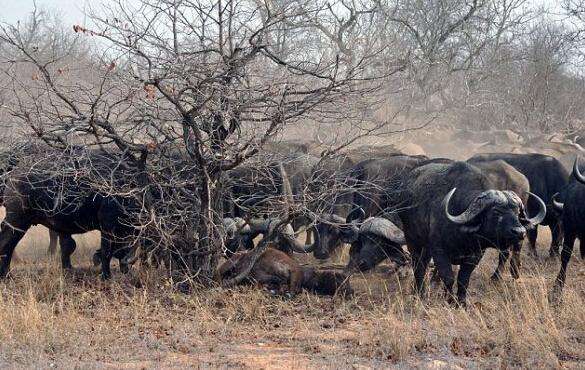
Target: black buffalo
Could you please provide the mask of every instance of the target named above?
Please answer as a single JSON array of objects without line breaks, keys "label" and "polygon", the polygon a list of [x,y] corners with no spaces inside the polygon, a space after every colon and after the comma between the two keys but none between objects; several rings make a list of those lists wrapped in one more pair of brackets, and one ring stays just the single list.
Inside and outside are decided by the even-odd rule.
[{"label": "black buffalo", "polygon": [[[513,167],[505,162],[500,160],[486,161],[476,162],[475,165],[482,170],[483,174],[487,176],[492,184],[494,189],[499,190],[507,190],[512,191],[518,195],[524,205],[528,204],[530,189],[529,181],[525,176]],[[512,252],[511,273],[516,280],[519,276],[521,241],[511,246]],[[492,280],[499,280],[505,264],[509,257],[509,249],[505,248],[500,250],[497,268],[492,276]]]},{"label": "black buffalo", "polygon": [[[547,206],[547,214],[541,225],[547,225],[551,230],[552,236],[552,240],[549,252],[550,256],[558,255],[563,236],[560,214],[554,208],[552,202],[553,196],[565,187],[569,178],[569,174],[560,161],[551,156],[539,154],[520,154],[498,153],[491,153],[487,154],[479,154],[474,156],[467,161],[474,163],[483,161],[502,160],[509,164],[525,175],[529,182],[531,191],[544,201]],[[528,231],[528,239],[530,247],[530,251],[535,257],[537,254],[536,249],[537,229],[536,227]],[[529,213],[537,212],[539,205],[535,198],[531,198],[528,202],[527,209]]]},{"label": "black buffalo", "polygon": [[[320,235],[320,243],[315,246],[313,254],[318,259],[326,259],[345,243],[352,243],[357,234],[351,232],[357,229],[351,227],[352,222],[381,214],[385,214],[394,224],[399,224],[400,220],[395,216],[395,211],[401,207],[400,188],[412,170],[429,159],[422,156],[397,155],[393,153],[382,159],[371,159],[359,162],[351,170],[346,185],[351,188],[351,192],[343,187],[339,190],[345,195],[336,198],[332,208],[334,212],[321,214],[316,224],[316,228]],[[360,245],[354,243],[354,249],[350,254],[357,255],[358,253],[355,249]]]},{"label": "black buffalo", "polygon": [[[29,156],[35,156],[50,150],[50,148],[29,143],[18,143],[5,150],[0,152],[0,177],[3,181],[0,181],[0,206],[4,206],[5,181],[9,174],[18,164],[21,158]],[[48,255],[55,255],[58,243],[60,247],[62,268],[67,269],[72,268],[71,257],[76,248],[76,243],[70,234],[58,233],[49,228],[49,238]]]},{"label": "black buffalo", "polygon": [[[90,152],[72,149],[67,151],[47,153],[43,156],[34,156],[27,161],[20,161],[6,177],[3,199],[6,210],[6,216],[0,227],[0,277],[6,276],[15,247],[31,225],[41,224],[58,233],[62,238],[61,243],[64,265],[70,266],[69,257],[75,248],[75,243],[71,235],[96,230],[101,230],[101,244],[99,256],[101,264],[103,278],[111,277],[110,260],[115,252],[126,249],[135,231],[127,217],[132,211],[133,206],[131,201],[117,196],[112,196],[96,191],[92,184],[95,179],[119,180],[123,183],[107,183],[113,189],[119,189],[123,184],[132,186],[131,181],[140,178],[140,172],[124,172],[121,158],[113,154],[94,151]],[[121,172],[116,177],[112,171],[115,167]]]},{"label": "black buffalo", "polygon": [[561,267],[554,286],[553,291],[555,299],[559,297],[565,284],[567,267],[571,257],[576,238],[580,240],[580,250],[581,258],[585,258],[585,177],[582,173],[579,166],[579,156],[575,160],[571,179],[566,188],[562,190],[560,194],[553,199],[554,204],[558,211],[562,212],[562,218],[564,233],[565,237],[561,254]]},{"label": "black buffalo", "polygon": [[347,267],[348,271],[356,270],[364,272],[370,270],[385,259],[389,259],[398,266],[405,266],[409,261],[408,254],[402,249],[406,243],[403,231],[389,220],[379,217],[369,217],[361,223],[355,233],[355,237],[351,241],[350,256],[350,260]]},{"label": "black buffalo", "polygon": [[[475,164],[490,181],[494,189],[499,190],[509,190],[515,192],[520,198],[525,205],[529,192],[529,184],[525,176],[503,161],[488,161]],[[378,263],[391,255],[388,250],[388,247],[379,242],[377,243],[368,243],[367,245],[353,244],[350,253],[350,267],[356,267],[363,271],[373,268]],[[518,278],[519,274],[520,258],[519,256],[520,244],[512,245],[513,257],[511,265],[511,270],[513,278]],[[500,253],[498,266],[492,276],[494,280],[500,279],[502,270],[509,256],[509,248],[503,248]],[[382,229],[395,234],[400,230],[394,224],[387,220],[383,220],[387,224]],[[441,163],[448,164],[454,161],[443,159],[424,161],[422,164],[435,163]],[[401,189],[397,187],[391,191],[397,192]]]},{"label": "black buffalo", "polygon": [[450,164],[430,164],[419,167],[413,171],[405,188],[405,198],[409,204],[399,214],[402,221],[406,240],[411,255],[415,281],[415,291],[421,294],[424,290],[424,279],[429,262],[433,259],[450,298],[454,283],[452,265],[460,265],[457,281],[457,301],[461,304],[465,304],[468,284],[471,275],[487,248],[505,249],[523,239],[527,228],[539,223],[544,218],[546,210],[541,200],[540,212],[532,219],[527,219],[522,202],[514,192],[494,190],[492,184],[479,168],[464,162],[455,162]]}]

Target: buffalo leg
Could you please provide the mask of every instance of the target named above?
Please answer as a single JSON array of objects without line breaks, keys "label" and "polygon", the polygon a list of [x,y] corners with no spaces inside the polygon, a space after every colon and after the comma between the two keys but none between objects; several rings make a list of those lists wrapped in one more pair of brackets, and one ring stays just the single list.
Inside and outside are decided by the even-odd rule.
[{"label": "buffalo leg", "polygon": [[299,269],[295,271],[291,271],[289,279],[289,292],[294,295],[300,293],[302,285],[303,279],[303,273],[301,269]]},{"label": "buffalo leg", "polygon": [[431,258],[429,254],[426,250],[424,250],[417,253],[412,253],[412,262],[414,277],[414,287],[415,293],[422,297],[425,291],[425,286],[424,281],[429,262]]},{"label": "buffalo leg", "polygon": [[103,280],[107,280],[107,279],[111,278],[111,271],[110,266],[112,255],[112,242],[106,237],[102,235],[100,251],[99,255],[101,264],[101,270],[102,268],[101,275]]},{"label": "buffalo leg", "polygon": [[561,267],[558,275],[556,279],[555,285],[553,289],[553,295],[558,295],[557,297],[553,297],[554,299],[558,299],[562,293],[566,278],[566,271],[573,251],[574,243],[576,239],[576,235],[570,234],[565,237],[561,254]]},{"label": "buffalo leg", "polygon": [[549,257],[558,257],[562,243],[563,236],[563,232],[561,223],[560,221],[554,223],[549,226],[551,230],[552,237],[551,244],[549,252]]},{"label": "buffalo leg", "polygon": [[71,255],[72,255],[76,248],[76,243],[70,234],[59,234],[60,242],[61,255],[62,269],[72,269],[71,259]]},{"label": "buffalo leg", "polygon": [[443,282],[449,301],[452,301],[453,295],[454,276],[451,262],[447,258],[442,250],[433,248],[433,258],[435,265],[440,277]]},{"label": "buffalo leg", "polygon": [[58,234],[54,231],[49,229],[49,241],[48,254],[52,256],[53,255],[56,253],[56,250],[58,242]]},{"label": "buffalo leg", "polygon": [[471,275],[475,269],[479,261],[474,259],[475,260],[464,262],[460,267],[457,277],[457,301],[459,305],[464,306],[466,305],[466,299],[467,291]]},{"label": "buffalo leg", "polygon": [[491,277],[492,281],[498,281],[501,279],[501,275],[505,265],[509,257],[510,253],[508,249],[504,250],[500,250],[499,252],[498,259],[498,265],[495,271]]},{"label": "buffalo leg", "polygon": [[18,229],[9,225],[14,225],[13,223],[9,224],[4,221],[0,225],[0,278],[4,278],[8,273],[10,266],[10,264],[13,254],[15,248],[24,235],[29,226]]},{"label": "buffalo leg", "polygon": [[125,262],[127,258],[132,258],[129,253],[135,253],[134,249],[129,249],[127,246],[123,245],[114,245],[115,248],[113,254],[113,258],[114,256],[118,260],[121,273],[125,274],[129,272],[129,264]]},{"label": "buffalo leg", "polygon": [[529,254],[533,257],[537,259],[538,255],[536,247],[537,234],[538,236],[537,226],[535,226],[535,227],[528,230],[527,231],[527,235],[529,247]]}]

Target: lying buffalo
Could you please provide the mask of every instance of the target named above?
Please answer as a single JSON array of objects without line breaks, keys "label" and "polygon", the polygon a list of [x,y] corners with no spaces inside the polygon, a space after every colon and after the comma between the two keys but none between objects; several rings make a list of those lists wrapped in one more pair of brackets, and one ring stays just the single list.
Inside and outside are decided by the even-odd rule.
[{"label": "lying buffalo", "polygon": [[[566,186],[569,176],[569,174],[560,161],[551,156],[538,154],[487,153],[489,154],[479,154],[472,157],[467,161],[473,164],[484,161],[502,160],[509,164],[525,175],[529,182],[531,191],[544,201],[547,206],[547,214],[541,225],[548,225],[552,234],[552,239],[549,254],[552,256],[558,255],[563,236],[560,214],[554,208],[552,202],[552,197]],[[536,227],[528,231],[528,239],[530,247],[530,251],[535,257],[537,254],[536,249],[537,229]],[[537,212],[540,206],[535,197],[528,200],[527,209],[529,213]]]},{"label": "lying buffalo", "polygon": [[560,194],[554,201],[555,206],[562,214],[562,219],[565,238],[561,255],[561,267],[557,277],[553,292],[556,296],[560,296],[565,283],[568,264],[571,258],[574,245],[576,239],[580,239],[580,250],[581,258],[585,258],[585,208],[582,206],[585,205],[585,177],[582,173],[579,166],[579,157],[577,157],[574,163],[571,180],[567,186]]},{"label": "lying buffalo", "polygon": [[422,294],[424,290],[424,279],[429,263],[432,257],[451,300],[454,281],[452,265],[460,265],[457,281],[457,299],[460,304],[465,304],[468,284],[472,273],[478,264],[486,249],[492,247],[501,250],[521,241],[525,236],[526,228],[532,227],[543,220],[546,212],[545,205],[538,197],[534,196],[541,205],[538,214],[531,219],[526,216],[522,201],[514,192],[494,190],[489,178],[478,168],[465,162],[456,162],[449,164],[430,164],[419,167],[413,171],[405,189],[405,198],[408,204],[400,214],[407,243],[411,255],[417,293]]},{"label": "lying buffalo", "polygon": [[[310,267],[303,267],[291,257],[284,252],[271,248],[267,248],[254,264],[247,279],[248,283],[255,282],[265,286],[270,290],[291,295],[296,295],[303,289],[322,295],[333,295],[337,294],[346,295],[353,294],[349,280],[345,274],[332,271],[318,271]],[[251,255],[250,251],[242,251],[235,254],[218,268],[218,275],[222,281],[238,275],[247,264]]]}]

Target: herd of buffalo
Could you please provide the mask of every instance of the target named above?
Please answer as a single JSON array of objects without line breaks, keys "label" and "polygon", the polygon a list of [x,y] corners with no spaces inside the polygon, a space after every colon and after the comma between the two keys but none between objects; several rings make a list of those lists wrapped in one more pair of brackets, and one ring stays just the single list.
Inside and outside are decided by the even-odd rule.
[{"label": "herd of buffalo", "polygon": [[[390,150],[364,147],[333,156],[323,157],[311,154],[301,145],[286,142],[270,146],[257,162],[248,163],[226,173],[223,228],[226,261],[218,268],[218,276],[223,279],[237,275],[246,265],[258,236],[277,235],[253,266],[248,279],[287,294],[295,294],[304,289],[321,294],[351,294],[349,281],[353,271],[368,271],[387,258],[398,266],[412,265],[414,276],[414,291],[421,295],[425,290],[425,280],[431,259],[450,299],[464,306],[470,278],[488,247],[499,250],[499,262],[492,278],[498,280],[510,255],[510,272],[515,279],[520,273],[520,250],[524,239],[528,239],[529,253],[536,257],[537,225],[547,225],[553,233],[549,256],[561,256],[561,267],[552,291],[558,296],[562,290],[575,239],[585,236],[585,178],[577,156],[570,174],[555,157],[538,154],[516,154],[496,153],[475,155],[466,161],[407,155]],[[102,277],[109,278],[111,257],[119,258],[121,271],[127,271],[131,259],[127,240],[135,231],[121,220],[132,205],[122,199],[82,187],[77,179],[85,161],[91,162],[93,171],[110,170],[115,164],[106,153],[94,152],[70,163],[77,170],[58,176],[49,173],[39,162],[21,161],[7,155],[2,167],[2,203],[6,209],[6,216],[0,227],[0,277],[7,276],[15,247],[31,225],[42,224],[51,230],[51,249],[55,249],[58,234],[63,268],[71,268],[70,257],[77,245],[71,235],[99,229],[102,234],[100,248],[94,256],[94,262],[101,264]],[[251,212],[283,193],[293,202],[305,202],[304,211],[283,227],[279,219]],[[304,266],[295,260],[294,253],[312,253],[317,260],[326,260],[339,251],[343,244],[350,244],[349,262],[344,271],[322,270]],[[64,191],[63,182],[74,182],[76,191]],[[295,236],[302,230],[306,230],[307,240],[300,243]],[[585,258],[585,244],[581,243],[581,256]],[[453,271],[453,265],[459,265],[457,276]],[[306,194],[322,194],[312,198]],[[457,291],[452,293],[456,281]]]}]

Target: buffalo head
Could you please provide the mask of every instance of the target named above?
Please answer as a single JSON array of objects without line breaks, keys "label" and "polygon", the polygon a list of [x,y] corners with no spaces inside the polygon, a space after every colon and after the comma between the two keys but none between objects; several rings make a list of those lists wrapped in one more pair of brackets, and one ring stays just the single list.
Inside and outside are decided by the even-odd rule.
[{"label": "buffalo head", "polygon": [[511,243],[519,242],[525,237],[527,228],[531,228],[543,221],[546,214],[546,207],[543,201],[533,193],[528,193],[538,201],[540,209],[537,215],[531,218],[526,217],[524,205],[518,196],[513,191],[486,190],[477,195],[463,212],[456,216],[449,213],[449,205],[457,188],[453,188],[444,198],[444,211],[447,218],[452,222],[461,226],[461,231],[479,236],[501,247],[507,247]]},{"label": "buffalo head", "polygon": [[[315,258],[322,260],[328,259],[333,252],[345,243],[349,244],[353,242],[358,238],[359,230],[358,224],[365,214],[362,208],[357,207],[346,220],[340,216],[333,214],[322,215],[316,224],[313,230],[315,235],[319,240],[315,239],[314,247],[312,251]],[[356,217],[357,214],[357,220],[350,217]]]},{"label": "buffalo head", "polygon": [[405,236],[402,230],[389,220],[379,217],[370,217],[363,222],[359,229],[359,234],[356,240],[352,244],[350,252],[350,260],[348,265],[348,269],[357,269],[360,271],[366,271],[371,269],[384,260],[388,258],[400,266],[405,265],[408,261],[407,253],[403,250],[402,246],[406,244]]}]

